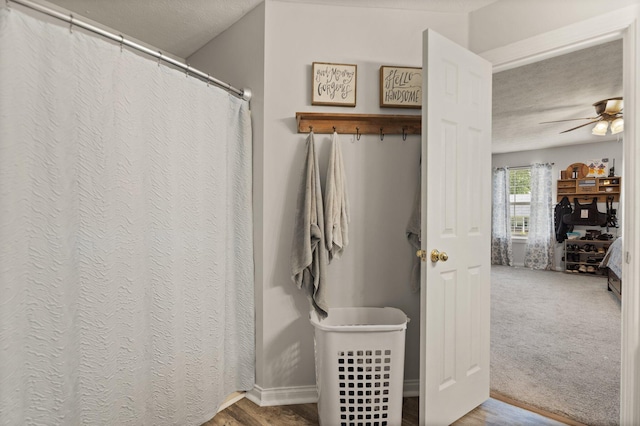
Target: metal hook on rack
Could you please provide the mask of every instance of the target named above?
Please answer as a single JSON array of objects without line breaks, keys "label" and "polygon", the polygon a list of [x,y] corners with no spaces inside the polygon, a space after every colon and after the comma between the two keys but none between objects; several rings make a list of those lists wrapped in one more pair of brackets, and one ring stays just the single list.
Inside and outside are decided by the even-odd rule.
[{"label": "metal hook on rack", "polygon": [[333,127],[333,131],[335,134],[336,130],[336,128],[334,125]]},{"label": "metal hook on rack", "polygon": [[189,63],[187,63],[185,75],[188,78],[189,77],[190,67]]},{"label": "metal hook on rack", "polygon": [[207,87],[209,87],[210,81],[210,75],[208,72],[207,77]]},{"label": "metal hook on rack", "polygon": [[385,136],[383,132],[383,128],[380,128],[380,140],[382,141],[384,140],[384,136]]},{"label": "metal hook on rack", "polygon": [[69,30],[70,34],[72,34],[73,20],[74,19],[73,14],[70,14],[69,17],[70,17],[69,24]]},{"label": "metal hook on rack", "polygon": [[309,131],[310,133],[313,132],[313,126],[309,126]]},{"label": "metal hook on rack", "polygon": [[406,141],[407,136],[406,127],[403,127],[402,130],[402,137],[403,141]]},{"label": "metal hook on rack", "polygon": [[122,34],[119,35],[121,40],[120,41],[120,50],[122,54],[123,50],[124,38]]},{"label": "metal hook on rack", "polygon": [[160,62],[162,58],[163,55],[161,51],[158,51],[159,56],[156,58],[158,59],[157,63],[158,67],[160,66]]},{"label": "metal hook on rack", "polygon": [[359,127],[356,127],[356,140],[359,141],[361,136],[361,134],[359,132]]}]

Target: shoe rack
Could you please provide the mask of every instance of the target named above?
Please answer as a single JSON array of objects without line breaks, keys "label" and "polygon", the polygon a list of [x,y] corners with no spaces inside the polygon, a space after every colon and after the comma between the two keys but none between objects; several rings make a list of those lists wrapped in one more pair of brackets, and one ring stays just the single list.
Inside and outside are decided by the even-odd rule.
[{"label": "shoe rack", "polygon": [[606,269],[600,271],[599,265],[605,255],[607,250],[612,242],[611,240],[564,240],[564,256],[565,272],[570,273],[580,273],[585,274],[606,276]]}]

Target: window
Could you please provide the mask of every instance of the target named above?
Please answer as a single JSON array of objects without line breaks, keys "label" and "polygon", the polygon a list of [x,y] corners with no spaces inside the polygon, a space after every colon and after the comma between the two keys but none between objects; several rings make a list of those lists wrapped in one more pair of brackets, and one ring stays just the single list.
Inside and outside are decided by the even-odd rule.
[{"label": "window", "polygon": [[530,189],[530,167],[524,168],[509,169],[510,204],[511,236],[527,237],[529,229],[530,205],[531,196]]}]

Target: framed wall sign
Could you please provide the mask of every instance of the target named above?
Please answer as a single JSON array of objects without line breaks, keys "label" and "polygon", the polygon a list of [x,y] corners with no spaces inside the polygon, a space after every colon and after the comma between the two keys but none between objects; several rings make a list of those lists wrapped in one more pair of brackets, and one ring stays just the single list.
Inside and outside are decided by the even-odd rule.
[{"label": "framed wall sign", "polygon": [[600,159],[588,161],[586,163],[589,169],[587,177],[606,177],[608,170],[608,158],[603,158],[605,159]]},{"label": "framed wall sign", "polygon": [[380,66],[380,107],[409,108],[421,108],[422,102],[422,68],[385,66]]},{"label": "framed wall sign", "polygon": [[356,107],[356,102],[357,65],[349,64],[341,64],[317,62],[312,62],[312,105],[330,105]]}]

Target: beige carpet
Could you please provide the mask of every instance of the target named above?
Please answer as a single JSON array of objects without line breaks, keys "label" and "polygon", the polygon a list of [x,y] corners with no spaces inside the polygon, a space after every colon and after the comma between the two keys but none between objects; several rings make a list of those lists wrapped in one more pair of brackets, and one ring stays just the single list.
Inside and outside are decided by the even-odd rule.
[{"label": "beige carpet", "polygon": [[617,425],[619,421],[620,343],[620,303],[607,288],[605,278],[576,274],[515,268],[493,265],[492,269],[491,330],[491,389],[511,398],[589,425]]}]

